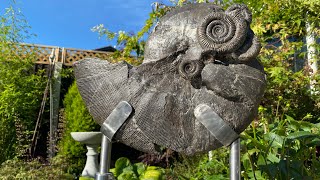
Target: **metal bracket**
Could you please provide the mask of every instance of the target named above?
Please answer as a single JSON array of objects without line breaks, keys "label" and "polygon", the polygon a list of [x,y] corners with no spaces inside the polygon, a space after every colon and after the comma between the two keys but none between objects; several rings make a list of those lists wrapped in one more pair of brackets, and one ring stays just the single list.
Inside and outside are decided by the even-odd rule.
[{"label": "metal bracket", "polygon": [[225,146],[228,146],[238,138],[239,138],[239,135],[222,119],[219,115],[214,112],[212,108],[205,104],[200,104],[195,108],[194,113],[196,119],[200,121],[216,139],[220,142]]},{"label": "metal bracket", "polygon": [[120,128],[128,118],[132,112],[132,107],[128,102],[124,101],[121,101],[116,107],[107,118],[101,126],[101,131],[103,134],[102,142],[101,146],[100,165],[100,169],[95,178],[97,180],[111,180],[115,179],[112,173],[109,173],[111,156],[112,139],[115,134]]},{"label": "metal bracket", "polygon": [[108,139],[111,142],[114,135],[120,128],[124,123],[130,115],[132,112],[132,107],[128,102],[124,101],[121,101],[116,107],[107,118],[101,126],[101,131]]},{"label": "metal bracket", "polygon": [[194,113],[195,117],[202,123],[215,138],[224,145],[226,146],[230,145],[230,180],[240,180],[241,178],[240,173],[241,169],[240,162],[240,140],[239,136],[221,117],[214,112],[212,108],[205,104],[200,104],[195,108]]}]

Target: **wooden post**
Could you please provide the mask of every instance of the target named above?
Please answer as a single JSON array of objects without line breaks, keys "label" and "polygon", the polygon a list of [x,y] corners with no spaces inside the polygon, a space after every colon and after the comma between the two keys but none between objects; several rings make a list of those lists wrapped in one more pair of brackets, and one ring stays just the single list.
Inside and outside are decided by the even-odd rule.
[{"label": "wooden post", "polygon": [[310,89],[312,94],[318,93],[320,92],[315,92],[315,87],[316,81],[312,79],[318,70],[318,65],[317,60],[315,44],[316,46],[316,40],[314,31],[314,27],[311,27],[311,25],[309,21],[307,21],[306,26],[306,30],[307,34],[306,38],[307,50],[307,63],[311,71],[310,74],[311,79],[310,84]]},{"label": "wooden post", "polygon": [[61,61],[64,65],[65,64],[66,54],[66,49],[64,48],[62,48],[62,52]]},{"label": "wooden post", "polygon": [[62,62],[58,62],[59,54],[59,48],[58,48],[55,53],[56,55],[54,59],[54,62],[52,78],[50,85],[50,122],[49,143],[49,148],[48,153],[50,158],[54,157],[56,150],[56,135],[58,127],[59,113],[60,89],[61,91],[61,72],[63,63]]}]

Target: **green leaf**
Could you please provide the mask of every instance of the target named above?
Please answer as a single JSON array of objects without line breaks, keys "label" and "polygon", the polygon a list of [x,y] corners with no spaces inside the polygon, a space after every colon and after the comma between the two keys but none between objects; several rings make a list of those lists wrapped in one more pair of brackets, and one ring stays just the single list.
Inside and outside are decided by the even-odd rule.
[{"label": "green leaf", "polygon": [[117,172],[115,168],[112,168],[108,171],[110,172],[116,177],[120,176],[119,175],[118,173],[117,175]]},{"label": "green leaf", "polygon": [[130,164],[121,170],[123,171],[121,172],[133,171],[134,173],[134,167]]},{"label": "green leaf", "polygon": [[149,169],[147,169],[140,179],[143,180],[162,180],[163,178],[163,174],[161,170],[153,168]]},{"label": "green leaf", "polygon": [[125,157],[122,157],[118,159],[117,160],[115,164],[115,168],[122,168],[122,169],[130,165],[131,164],[129,159]]},{"label": "green leaf", "polygon": [[[124,171],[124,170],[128,171],[132,171],[133,173],[133,168],[131,164],[129,159],[125,157],[122,157],[118,159],[117,160],[115,164],[115,176],[120,176]],[[129,167],[128,168],[128,169],[125,168]],[[131,165],[131,170],[130,168]]]},{"label": "green leaf", "polygon": [[265,159],[261,153],[258,157],[257,164],[258,165],[266,165],[267,163]]},{"label": "green leaf", "polygon": [[303,131],[307,131],[310,132],[314,129],[318,129],[318,127],[316,125],[309,122],[301,121],[300,124],[301,124],[301,128]]},{"label": "green leaf", "polygon": [[280,160],[275,154],[271,153],[269,153],[267,157],[268,160],[273,163],[278,163]]},{"label": "green leaf", "polygon": [[120,180],[139,180],[139,179],[133,171],[125,171],[119,175],[117,179]]},{"label": "green leaf", "polygon": [[281,136],[280,136],[277,134],[271,132],[264,135],[264,136],[266,140],[268,140],[272,147],[281,148],[282,148],[284,142],[284,138]]},{"label": "green leaf", "polygon": [[244,170],[248,170],[252,167],[250,167],[250,162],[249,158],[248,153],[246,153],[241,156],[241,161],[244,168]]},{"label": "green leaf", "polygon": [[140,176],[141,176],[146,169],[146,165],[144,165],[144,164],[140,162],[141,163],[135,163],[133,166],[135,172]]},{"label": "green leaf", "polygon": [[310,132],[304,131],[297,131],[299,132],[295,132],[290,134],[285,138],[293,140],[295,139],[299,139],[297,140],[305,138],[313,137],[316,138],[314,137],[319,137],[319,135],[314,134]]},{"label": "green leaf", "polygon": [[316,139],[312,139],[311,141],[307,141],[306,140],[305,145],[310,146],[320,146],[320,139],[318,138],[314,138]]},{"label": "green leaf", "polygon": [[259,153],[261,151],[259,149],[255,148],[248,150],[248,153],[251,155],[255,153]]}]

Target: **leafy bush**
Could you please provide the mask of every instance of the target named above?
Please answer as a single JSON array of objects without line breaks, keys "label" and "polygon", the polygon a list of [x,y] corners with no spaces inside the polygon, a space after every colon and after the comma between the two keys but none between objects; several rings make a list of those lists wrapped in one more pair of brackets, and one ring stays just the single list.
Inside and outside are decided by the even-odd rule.
[{"label": "leafy bush", "polygon": [[212,154],[212,159],[209,160],[208,154],[199,154],[192,157],[189,157],[181,155],[181,158],[176,161],[171,169],[169,174],[172,179],[193,180],[203,179],[214,180],[224,180],[229,179],[229,166],[228,168],[229,160],[229,150],[226,148],[221,148],[211,152]]},{"label": "leafy bush", "polygon": [[59,180],[63,179],[66,180],[70,179],[75,179],[75,177],[69,174],[65,173],[65,168],[66,170],[67,166],[64,162],[64,160],[59,157],[55,157],[52,161],[51,164],[45,165],[47,164],[43,164],[36,159],[35,159],[31,161],[26,161],[20,160],[16,158],[9,160],[1,164],[0,173],[0,179],[5,180],[17,179],[32,180],[48,180],[46,179],[55,180]]},{"label": "leafy bush", "polygon": [[[291,3],[287,0],[282,0],[276,3],[270,0],[261,2],[253,1],[245,1],[253,13],[253,26],[252,28],[259,37],[263,46],[259,57],[264,67],[268,80],[267,88],[259,110],[259,116],[247,129],[242,135],[242,155],[243,177],[246,179],[319,179],[318,169],[320,169],[316,147],[319,146],[319,126],[320,114],[319,97],[311,92],[319,92],[319,86],[315,86],[311,91],[309,82],[314,81],[319,85],[319,73],[315,72],[311,76],[310,69],[306,63],[306,45],[304,39],[307,34],[306,29],[306,17],[313,27],[319,27],[317,11],[320,6],[319,2],[313,1],[306,3],[302,1],[295,1]],[[320,32],[316,28],[314,32],[315,38],[319,38]],[[319,44],[315,44],[315,48],[319,48]],[[245,2],[240,0],[235,2]]]},{"label": "leafy bush", "polygon": [[254,124],[254,122],[242,135],[242,154],[243,176],[248,179],[262,178],[273,179],[286,179],[290,177],[290,179],[319,179],[320,175],[319,171],[320,167],[320,163],[316,154],[317,150],[316,147],[320,145],[320,125],[302,121],[298,121],[287,115],[284,119],[271,123],[262,122]]},{"label": "leafy bush", "polygon": [[91,116],[86,108],[78,90],[76,83],[73,83],[68,90],[68,92],[65,96],[63,103],[65,108],[64,111],[64,129],[63,136],[61,140],[58,144],[59,151],[58,154],[64,157],[69,164],[68,170],[70,173],[74,173],[79,174],[82,170],[85,164],[87,149],[86,151],[85,145],[81,144],[73,139],[70,134],[72,132],[82,132],[99,130],[99,126],[93,120]]},{"label": "leafy bush", "polygon": [[28,138],[30,138],[35,125],[43,92],[45,88],[46,78],[39,72],[35,74],[33,71],[33,62],[35,59],[33,53],[20,52],[16,45],[16,41],[20,41],[25,38],[23,33],[28,27],[21,14],[18,10],[12,6],[7,9],[6,14],[0,17],[1,24],[0,29],[0,112],[0,163],[15,156],[24,154],[29,146]]},{"label": "leafy bush", "polygon": [[131,164],[130,160],[128,158],[122,157],[117,160],[115,164],[115,168],[109,170],[113,173],[113,175],[119,180],[165,180],[165,171],[163,168],[155,166],[148,166],[140,162],[140,163]]}]

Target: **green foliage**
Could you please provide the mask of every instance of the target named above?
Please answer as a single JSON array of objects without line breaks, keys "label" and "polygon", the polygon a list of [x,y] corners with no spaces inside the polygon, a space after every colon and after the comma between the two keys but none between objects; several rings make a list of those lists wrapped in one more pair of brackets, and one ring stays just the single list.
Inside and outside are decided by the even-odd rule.
[{"label": "green foliage", "polygon": [[208,154],[201,154],[190,157],[185,156],[181,155],[181,160],[177,160],[173,165],[171,169],[171,173],[172,179],[191,180],[199,180],[203,179],[214,180],[224,180],[228,179],[229,175],[229,166],[228,168],[229,160],[229,150],[226,148],[221,148],[211,152],[212,154],[212,158],[210,161]]},{"label": "green foliage", "polygon": [[17,155],[23,155],[28,147],[30,142],[27,140],[30,136],[34,128],[40,106],[43,91],[45,90],[46,78],[39,72],[35,74],[33,71],[33,62],[35,58],[32,53],[20,52],[16,47],[16,42],[22,40],[29,35],[24,34],[28,27],[20,12],[12,6],[6,10],[6,14],[0,17],[1,24],[0,27],[0,106],[0,163]]},{"label": "green foliage", "polygon": [[117,160],[115,164],[115,168],[109,170],[113,173],[113,175],[119,180],[129,180],[127,179],[134,180],[164,180],[165,178],[165,170],[160,167],[152,166],[147,166],[140,162],[140,163],[131,164],[130,160],[128,158],[122,157]]},{"label": "green foliage", "polygon": [[82,176],[83,177],[79,177],[79,180],[94,180],[94,178]]},{"label": "green foliage", "polygon": [[242,139],[243,150],[242,163],[244,171],[243,172],[243,176],[247,179],[255,179],[259,177],[264,177],[264,179],[319,179],[320,175],[319,170],[320,164],[316,154],[316,147],[320,145],[320,128],[319,124],[315,124],[300,120],[298,121],[287,115],[284,119],[275,121],[274,123],[267,123],[263,121],[257,122],[253,122],[251,126],[241,135]]},{"label": "green foliage", "polygon": [[[312,7],[301,1],[280,0],[276,2],[269,0],[257,3],[256,1],[246,1],[253,14],[253,23],[252,28],[259,37],[263,45],[259,58],[263,64],[268,78],[268,86],[260,107],[258,119],[242,134],[243,151],[242,164],[244,169],[243,178],[248,179],[319,179],[319,174],[317,171],[320,167],[319,161],[316,156],[316,148],[319,137],[319,125],[320,115],[319,96],[312,94],[309,87],[312,80],[319,84],[319,73],[311,77],[309,67],[304,64],[304,68],[297,68],[297,64],[298,60],[306,62],[306,46],[303,38],[308,35],[305,29],[307,20],[314,27],[319,27],[319,17],[318,12],[320,3],[315,1],[310,1]],[[316,28],[314,31],[316,38],[319,38],[320,32]],[[320,90],[319,86],[312,90],[316,92]],[[315,45],[319,50],[319,45]]]},{"label": "green foliage", "polygon": [[26,161],[20,160],[16,158],[9,160],[1,164],[0,173],[0,179],[5,180],[19,179],[26,180],[48,180],[46,179],[55,180],[62,180],[60,179],[68,180],[75,179],[75,177],[69,174],[65,173],[65,169],[67,168],[66,163],[65,165],[64,160],[59,157],[55,157],[52,161],[51,164],[43,164],[36,159],[35,159],[31,161]]},{"label": "green foliage", "polygon": [[98,25],[92,28],[91,30],[98,33],[100,37],[106,36],[106,40],[111,40],[117,37],[117,43],[120,47],[120,51],[115,52],[113,55],[113,60],[118,61],[119,59],[124,60],[130,64],[134,65],[138,65],[142,63],[145,43],[144,39],[144,35],[149,33],[151,28],[154,26],[158,19],[164,15],[170,8],[170,7],[164,5],[159,3],[154,3],[153,11],[149,14],[149,18],[145,22],[145,24],[137,34],[125,32],[125,31],[112,32],[105,28],[103,24]]},{"label": "green foliage", "polygon": [[68,172],[73,173],[80,173],[83,168],[85,164],[86,154],[86,149],[84,145],[77,142],[71,137],[70,132],[82,132],[99,130],[99,126],[94,122],[91,116],[86,108],[78,90],[76,83],[73,83],[68,90],[68,92],[65,96],[65,98],[63,102],[65,107],[64,112],[64,118],[65,128],[63,133],[63,137],[58,145],[59,149],[58,154],[64,157],[69,164],[68,168]]}]

